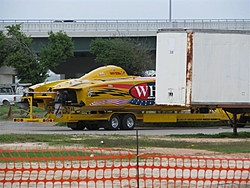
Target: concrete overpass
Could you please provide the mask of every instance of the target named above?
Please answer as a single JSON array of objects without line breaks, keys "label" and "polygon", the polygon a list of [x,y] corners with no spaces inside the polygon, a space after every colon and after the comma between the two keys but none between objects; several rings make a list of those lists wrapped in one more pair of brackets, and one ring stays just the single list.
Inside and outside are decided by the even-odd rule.
[{"label": "concrete overpass", "polygon": [[[101,65],[93,61],[95,57],[88,52],[91,40],[97,37],[117,37],[121,36],[132,37],[138,37],[142,39],[146,39],[151,43],[153,55],[155,54],[156,46],[156,33],[159,28],[180,28],[211,29],[240,30],[250,30],[250,20],[208,20],[171,20],[171,22],[168,20],[142,20],[144,19],[136,20],[98,20],[0,20],[0,30],[7,32],[6,26],[11,25],[21,24],[21,31],[27,35],[32,37],[34,42],[33,49],[38,52],[40,48],[40,43],[46,43],[47,41],[49,31],[57,32],[60,31],[66,32],[68,36],[72,37],[75,45],[74,49],[75,57],[69,59],[66,63],[56,68],[55,73],[64,74],[66,78],[78,77]],[[154,57],[151,61],[155,61]]]},{"label": "concrete overpass", "polygon": [[250,20],[236,20],[238,19],[230,20],[198,20],[200,19],[192,20],[170,20],[172,21],[159,19],[160,20],[135,20],[129,19],[131,20],[0,20],[0,30],[6,31],[5,26],[16,24],[21,24],[22,33],[23,32],[35,38],[38,37],[48,37],[48,31],[58,32],[59,31],[63,31],[67,33],[71,37],[99,37],[122,36],[156,36],[157,29],[162,28],[184,28],[207,29],[216,29],[239,30],[250,30]]}]

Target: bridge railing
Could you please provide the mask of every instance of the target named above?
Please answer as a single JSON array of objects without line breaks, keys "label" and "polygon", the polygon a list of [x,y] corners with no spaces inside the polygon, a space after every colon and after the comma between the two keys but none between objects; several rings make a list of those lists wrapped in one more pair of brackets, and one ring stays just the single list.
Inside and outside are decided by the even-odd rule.
[{"label": "bridge railing", "polygon": [[250,30],[250,20],[198,20],[172,20],[170,23],[169,20],[60,20],[62,21],[54,20],[0,20],[0,30],[7,31],[6,26],[10,25],[21,24],[21,28],[23,32],[31,32],[66,31],[75,32],[79,31],[83,32],[84,31],[155,31],[159,28],[184,28],[207,29],[218,29],[241,30]]}]

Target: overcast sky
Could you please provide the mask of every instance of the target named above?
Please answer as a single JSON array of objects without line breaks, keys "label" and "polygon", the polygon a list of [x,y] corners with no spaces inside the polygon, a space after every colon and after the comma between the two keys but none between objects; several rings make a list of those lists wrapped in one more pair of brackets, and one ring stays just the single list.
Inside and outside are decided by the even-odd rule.
[{"label": "overcast sky", "polygon": [[[13,19],[169,19],[169,0],[0,0],[0,20]],[[172,19],[250,19],[250,0],[172,0]]]}]

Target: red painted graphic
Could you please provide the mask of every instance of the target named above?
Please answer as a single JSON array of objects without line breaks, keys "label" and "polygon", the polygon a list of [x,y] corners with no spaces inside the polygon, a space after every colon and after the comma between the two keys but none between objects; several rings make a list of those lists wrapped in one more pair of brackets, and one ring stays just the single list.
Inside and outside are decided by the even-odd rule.
[{"label": "red painted graphic", "polygon": [[155,98],[155,84],[153,83],[143,83],[136,85],[131,88],[130,91],[130,95],[135,98],[137,99],[146,100],[154,100]]}]

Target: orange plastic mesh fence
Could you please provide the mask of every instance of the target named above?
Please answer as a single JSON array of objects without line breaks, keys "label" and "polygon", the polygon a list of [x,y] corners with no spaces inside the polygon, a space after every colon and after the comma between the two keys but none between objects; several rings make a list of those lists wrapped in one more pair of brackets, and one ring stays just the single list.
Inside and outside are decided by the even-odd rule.
[{"label": "orange plastic mesh fence", "polygon": [[108,187],[166,187],[178,187],[182,188],[199,187],[250,187],[250,158],[222,158],[214,157],[182,156],[147,154],[143,154],[138,156],[133,152],[128,150],[114,149],[82,149],[44,150],[24,150],[20,151],[14,150],[0,150],[0,187],[80,187]]}]

